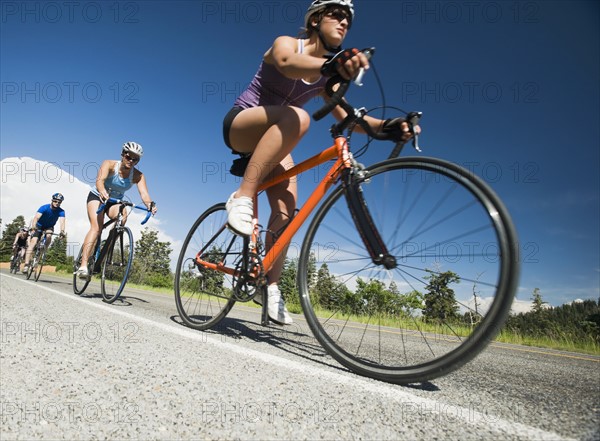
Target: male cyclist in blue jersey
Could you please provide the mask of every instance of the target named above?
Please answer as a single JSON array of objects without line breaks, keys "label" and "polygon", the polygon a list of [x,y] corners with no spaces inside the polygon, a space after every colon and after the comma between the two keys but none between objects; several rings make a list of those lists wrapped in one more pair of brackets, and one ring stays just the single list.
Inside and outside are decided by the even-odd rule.
[{"label": "male cyclist in blue jersey", "polygon": [[[90,223],[90,228],[84,240],[81,262],[88,262],[93,247],[101,233],[101,229],[104,223],[104,216],[105,212],[111,219],[118,217],[119,208],[116,204],[107,203],[106,209],[98,214],[97,211],[101,203],[105,203],[109,198],[122,199],[126,191],[136,184],[142,200],[146,206],[154,215],[157,210],[156,204],[149,195],[144,174],[134,167],[140,160],[143,155],[143,149],[141,145],[135,142],[127,142],[122,146],[121,160],[104,160],[97,175],[95,187],[91,189],[87,199],[87,212]],[[89,269],[85,266],[81,266],[76,272],[78,277],[84,279],[89,277]],[[124,213],[124,222],[128,214]]]},{"label": "male cyclist in blue jersey", "polygon": [[34,249],[42,235],[46,235],[45,249],[47,250],[51,243],[55,225],[58,221],[60,224],[60,235],[64,237],[65,231],[65,211],[60,207],[65,197],[60,193],[56,193],[52,195],[51,203],[40,207],[32,220],[30,228],[33,232],[29,240],[29,245],[25,257],[25,264],[23,270],[24,274],[28,269],[30,260]]}]

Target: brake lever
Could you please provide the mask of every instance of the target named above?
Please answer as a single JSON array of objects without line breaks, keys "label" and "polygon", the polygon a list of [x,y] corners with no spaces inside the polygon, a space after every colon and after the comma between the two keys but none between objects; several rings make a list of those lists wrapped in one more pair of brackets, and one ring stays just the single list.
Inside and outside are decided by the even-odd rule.
[{"label": "brake lever", "polygon": [[419,134],[414,133],[414,127],[418,125],[420,120],[422,116],[422,112],[417,112],[413,111],[408,113],[406,118],[409,125],[409,129],[412,134],[413,132],[413,139],[412,144],[417,152],[422,152],[422,151],[418,143]]},{"label": "brake lever", "polygon": [[[414,132],[414,126],[418,125],[419,121],[422,116],[422,112],[409,112],[406,117],[406,121],[409,126],[409,130],[413,135],[412,141],[412,145],[417,152],[422,152],[418,142],[419,135]],[[395,146],[388,158],[389,159],[395,158],[399,155],[403,148],[406,142],[400,140]]]},{"label": "brake lever", "polygon": [[422,150],[418,144],[418,139],[419,135],[418,134],[414,134],[412,142],[412,145],[417,152],[422,152]]},{"label": "brake lever", "polygon": [[[362,80],[366,72],[364,68],[362,67],[361,67],[358,74],[354,80],[354,84],[362,88],[363,84]],[[367,48],[362,51],[369,61],[375,51],[375,48]]]}]

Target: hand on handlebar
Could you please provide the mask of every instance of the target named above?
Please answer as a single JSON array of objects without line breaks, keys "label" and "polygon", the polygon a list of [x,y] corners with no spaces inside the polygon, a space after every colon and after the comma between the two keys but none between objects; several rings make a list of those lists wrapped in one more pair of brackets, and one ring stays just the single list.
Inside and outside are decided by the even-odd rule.
[{"label": "hand on handlebar", "polygon": [[106,204],[110,196],[109,195],[107,192],[99,192],[99,198],[102,204]]},{"label": "hand on handlebar", "polygon": [[391,134],[391,140],[398,142],[406,142],[416,135],[418,136],[420,134],[421,130],[419,125],[415,125],[409,124],[405,118],[398,117],[398,118],[389,119],[385,121],[383,125],[382,132],[387,134]]},{"label": "hand on handlebar", "polygon": [[350,80],[356,77],[359,73],[361,68],[365,70],[369,68],[369,64],[368,57],[362,52],[355,48],[340,51],[322,65],[321,70],[322,75],[329,77],[339,74],[344,80]]}]

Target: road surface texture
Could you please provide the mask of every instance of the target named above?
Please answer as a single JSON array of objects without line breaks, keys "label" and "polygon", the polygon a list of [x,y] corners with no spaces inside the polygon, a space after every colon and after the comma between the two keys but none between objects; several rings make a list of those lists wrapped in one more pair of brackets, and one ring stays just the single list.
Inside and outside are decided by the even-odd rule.
[{"label": "road surface texture", "polygon": [[0,440],[31,440],[138,439],[142,440],[209,439],[268,440],[292,439],[363,440],[540,440],[600,440],[600,357],[495,343],[459,371],[423,384],[400,386],[364,378],[351,373],[326,354],[311,335],[302,315],[293,315],[295,323],[287,328],[260,326],[260,309],[238,303],[216,331],[200,332],[181,326],[172,295],[152,293],[127,287],[121,299],[111,305],[102,302],[99,286],[93,280],[82,297],[73,294],[71,279],[44,273],[36,284],[4,271],[0,275],[1,337],[0,374],[1,427]]}]

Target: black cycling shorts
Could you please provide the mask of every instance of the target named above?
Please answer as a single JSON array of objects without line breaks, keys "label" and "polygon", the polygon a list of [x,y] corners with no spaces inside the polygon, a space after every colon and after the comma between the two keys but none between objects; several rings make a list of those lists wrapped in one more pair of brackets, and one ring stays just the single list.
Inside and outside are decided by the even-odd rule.
[{"label": "black cycling shorts", "polygon": [[234,119],[240,112],[244,110],[243,108],[238,106],[234,106],[225,116],[223,122],[223,138],[226,145],[231,149],[233,153],[238,154],[235,150],[231,145],[229,137],[229,133]]},{"label": "black cycling shorts", "polygon": [[240,112],[244,110],[242,107],[234,106],[226,115],[223,122],[223,136],[225,144],[231,149],[232,154],[236,154],[240,156],[240,158],[234,160],[229,172],[234,176],[243,177],[250,159],[251,153],[241,153],[236,151],[231,145],[229,137],[229,133],[234,119]]},{"label": "black cycling shorts", "polygon": [[[90,202],[91,201],[97,201],[101,203],[102,205],[102,202],[99,197],[99,196],[94,193],[90,191],[87,198],[86,203],[86,204]],[[106,202],[106,206],[104,211],[107,212],[113,205],[117,205],[116,204],[112,202],[108,202],[107,204]]]}]

